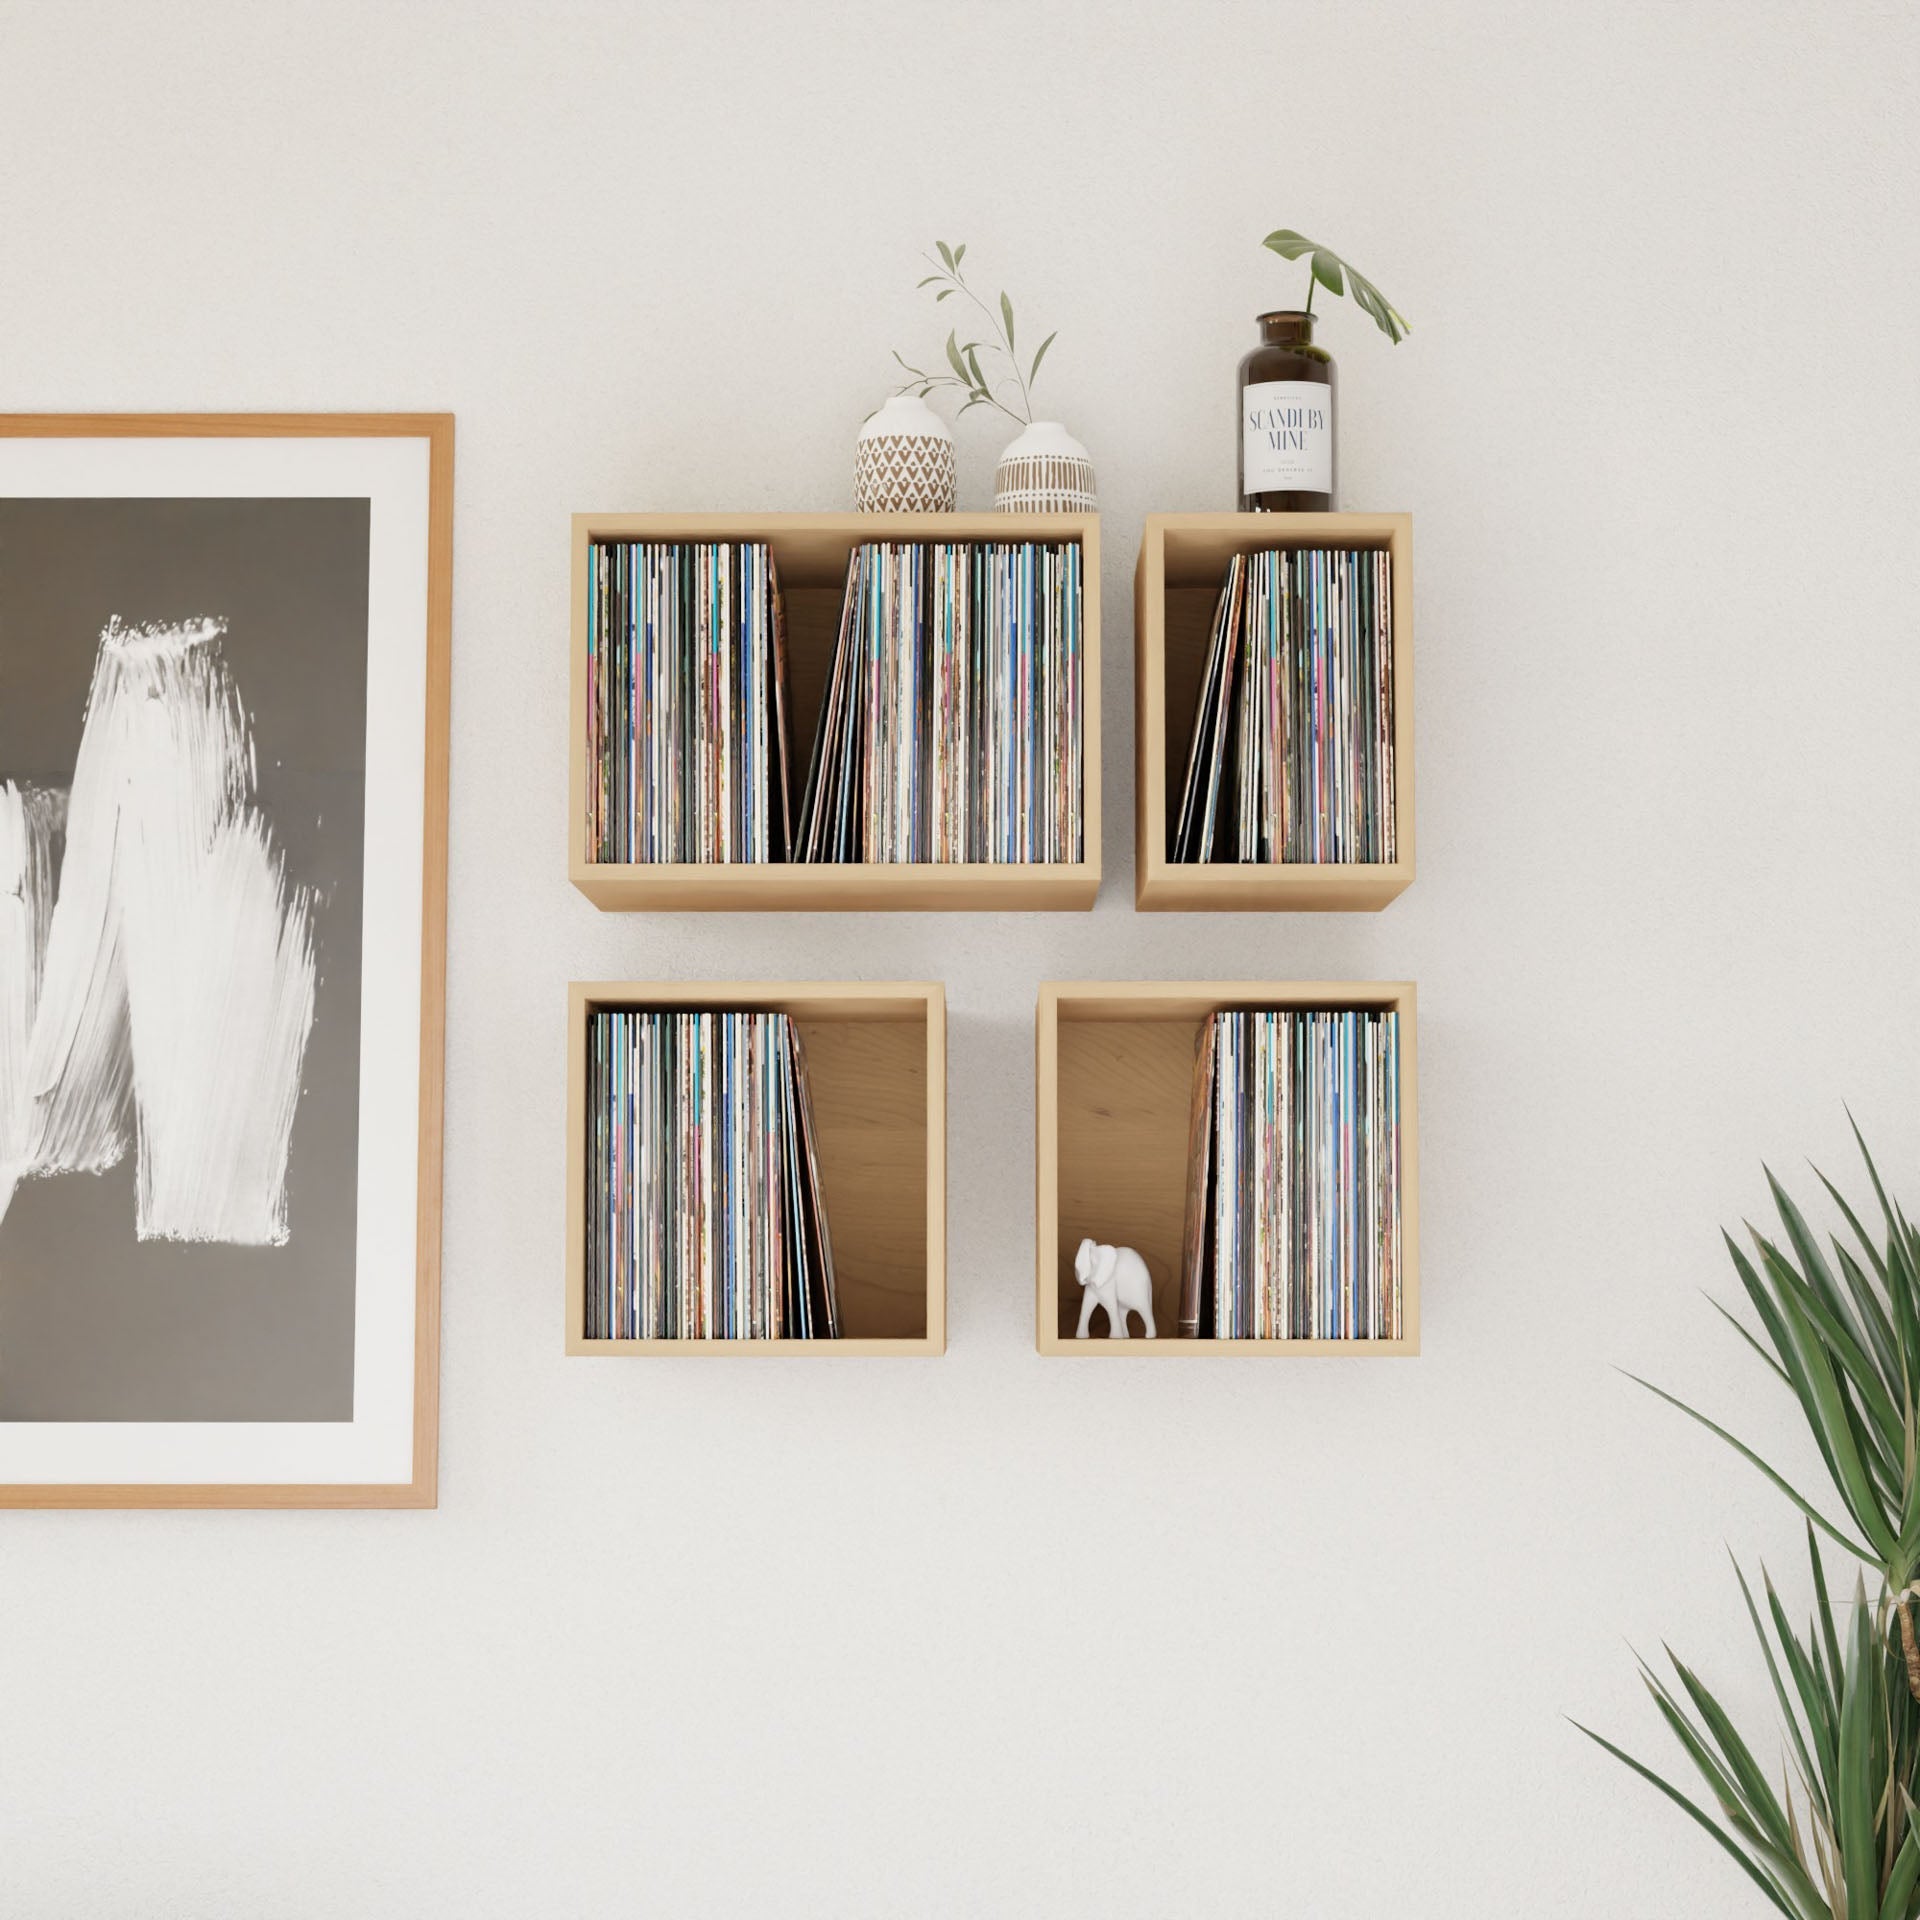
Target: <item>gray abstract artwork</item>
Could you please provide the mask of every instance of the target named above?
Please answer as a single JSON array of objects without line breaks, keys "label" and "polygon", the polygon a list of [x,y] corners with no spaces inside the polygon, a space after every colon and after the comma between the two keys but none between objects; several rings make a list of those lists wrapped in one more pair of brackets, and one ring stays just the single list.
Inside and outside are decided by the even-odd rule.
[{"label": "gray abstract artwork", "polygon": [[0,1421],[344,1421],[352,1419],[370,513],[357,499],[0,499]]}]

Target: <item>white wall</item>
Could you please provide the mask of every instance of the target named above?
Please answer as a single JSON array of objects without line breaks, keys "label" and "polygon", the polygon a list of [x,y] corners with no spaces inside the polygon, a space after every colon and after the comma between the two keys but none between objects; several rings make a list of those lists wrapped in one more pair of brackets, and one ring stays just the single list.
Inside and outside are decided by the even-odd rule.
[{"label": "white wall", "polygon": [[[0,3],[0,404],[20,408],[450,408],[459,414],[442,1506],[434,1515],[0,1515],[0,1897],[19,1915],[1497,1915],[1757,1912],[1735,1870],[1566,1726],[1569,1711],[1663,1751],[1622,1644],[1670,1637],[1763,1714],[1722,1541],[1794,1573],[1795,1524],[1781,1501],[1611,1370],[1651,1369],[1799,1461],[1789,1416],[1698,1297],[1729,1284],[1716,1233],[1764,1200],[1759,1164],[1843,1163],[1849,1099],[1916,1203],[1915,478],[1916,15],[1904,5],[1005,5],[32,5]],[[1106,512],[1107,887],[1093,916],[599,917],[564,882],[566,517],[572,509],[846,505],[852,434],[903,349],[936,341],[913,252],[939,235],[1059,338],[1043,386],[1096,455]],[[1415,1363],[1078,1365],[1032,1353],[1031,1007],[1042,977],[1406,975],[1421,983],[1425,1355]],[[951,1352],[940,1361],[598,1366],[561,1356],[563,982],[620,975],[940,976],[951,1006]],[[1287,223],[1342,245],[1414,319],[1400,349],[1337,309],[1346,503],[1416,515],[1421,878],[1380,917],[1137,917],[1131,910],[1131,566],[1144,512],[1232,504],[1232,375],[1257,313],[1296,285],[1257,241]],[[974,413],[963,436],[963,503],[986,504],[997,434]]]}]

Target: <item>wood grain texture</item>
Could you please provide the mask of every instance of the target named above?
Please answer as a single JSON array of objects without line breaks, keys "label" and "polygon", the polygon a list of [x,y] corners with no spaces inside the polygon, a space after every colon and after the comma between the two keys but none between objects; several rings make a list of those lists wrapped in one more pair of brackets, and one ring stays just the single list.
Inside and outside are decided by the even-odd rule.
[{"label": "wood grain texture", "polygon": [[210,414],[0,414],[0,436],[11,438],[420,438],[428,444],[429,484],[421,958],[421,995],[412,1466],[408,1482],[366,1484],[0,1485],[0,1508],[431,1508],[437,1504],[442,1157],[444,1100],[445,961],[451,670],[454,416],[446,413]]},{"label": "wood grain texture", "polygon": [[302,413],[202,414],[180,413],[0,414],[0,436],[19,438],[423,438],[438,450],[443,438],[448,460],[451,456],[454,415],[427,411],[423,413]]},{"label": "wood grain texture", "polygon": [[[569,657],[569,875],[574,886],[603,911],[1084,911],[1096,903],[1101,873],[1099,538],[1097,514],[803,514],[713,515],[583,513],[573,516]],[[837,635],[849,556],[857,545],[871,541],[992,540],[1079,541],[1083,555],[1083,787],[1084,857],[1080,862],[1020,865],[985,863],[609,863],[590,860],[587,836],[586,618],[589,550],[596,539],[671,541],[765,541],[773,553],[787,607],[791,734],[796,786],[804,779]]]},{"label": "wood grain texture", "polygon": [[[570,1355],[942,1353],[945,1345],[945,1020],[943,988],[936,983],[582,982],[569,990],[566,1299],[566,1348]],[[609,1006],[778,1010],[794,1016],[805,1050],[844,1336],[835,1341],[585,1339],[587,1021],[592,1009]]]},{"label": "wood grain texture", "polygon": [[1057,1138],[1058,1212],[1052,1268],[1057,1277],[1054,1333],[1063,1340],[1074,1335],[1082,1291],[1073,1275],[1074,1256],[1082,1238],[1131,1247],[1142,1255],[1152,1277],[1155,1321],[1163,1339],[1177,1329],[1187,1176],[1187,1139],[1199,1017],[1172,1020],[1063,1022],[1058,1044],[1060,1126]]},{"label": "wood grain texture", "polygon": [[[1262,514],[1157,514],[1147,518],[1135,574],[1136,651],[1136,908],[1145,911],[1378,911],[1405,889],[1414,878],[1414,713],[1411,517],[1404,514]],[[1393,862],[1328,864],[1173,863],[1167,859],[1169,803],[1182,784],[1220,582],[1234,552],[1328,547],[1385,549],[1389,554],[1392,584],[1397,859]]]},{"label": "wood grain texture", "polygon": [[[1418,1160],[1416,990],[1411,982],[1079,982],[1043,984],[1036,1008],[1036,1343],[1044,1355],[1411,1355],[1419,1352]],[[1202,1021],[1218,1008],[1335,1008],[1394,1007],[1401,1025],[1403,1337],[1395,1341],[1178,1339],[1178,1299],[1185,1216],[1188,1121],[1197,1042]],[[1081,1297],[1072,1262],[1081,1238],[1135,1247],[1151,1272],[1158,1339],[1075,1339]]]}]

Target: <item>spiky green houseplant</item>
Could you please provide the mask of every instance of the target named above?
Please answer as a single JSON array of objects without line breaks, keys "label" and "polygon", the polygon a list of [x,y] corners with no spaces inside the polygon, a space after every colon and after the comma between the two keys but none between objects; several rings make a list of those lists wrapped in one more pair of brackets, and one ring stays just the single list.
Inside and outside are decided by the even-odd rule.
[{"label": "spiky green houseplant", "polygon": [[1778,1789],[1723,1706],[1692,1669],[1667,1649],[1674,1680],[1667,1683],[1643,1663],[1642,1678],[1669,1729],[1707,1786],[1719,1818],[1650,1767],[1589,1728],[1582,1731],[1685,1811],[1733,1857],[1778,1910],[1796,1920],[1914,1920],[1920,1913],[1920,1830],[1912,1820],[1920,1754],[1920,1714],[1883,1610],[1870,1607],[1862,1580],[1849,1618],[1835,1616],[1811,1525],[1807,1539],[1816,1599],[1807,1633],[1795,1633],[1770,1579],[1764,1578],[1766,1621],[1744,1575],[1735,1570],[1782,1716],[1786,1756]]},{"label": "spiky green houseplant", "polygon": [[[1680,1694],[1643,1666],[1643,1675],[1665,1722],[1710,1790],[1718,1820],[1657,1773],[1596,1733],[1589,1736],[1686,1810],[1733,1855],[1779,1911],[1802,1920],[1920,1920],[1920,1826],[1916,1826],[1916,1770],[1920,1765],[1920,1669],[1909,1592],[1920,1551],[1920,1472],[1916,1471],[1915,1379],[1920,1373],[1920,1237],[1890,1199],[1863,1141],[1861,1147],[1881,1215],[1883,1237],[1876,1241],[1833,1183],[1820,1176],[1847,1224],[1852,1243],[1834,1235],[1830,1260],[1789,1195],[1767,1175],[1782,1230],[1776,1238],[1749,1227],[1752,1252],[1728,1238],[1734,1265],[1765,1338],[1720,1310],[1797,1400],[1846,1516],[1836,1521],[1730,1431],[1650,1382],[1640,1382],[1715,1433],[1761,1471],[1805,1515],[1816,1600],[1814,1626],[1804,1638],[1793,1634],[1770,1580],[1765,1583],[1771,1639],[1743,1575],[1740,1582],[1784,1720],[1788,1759],[1777,1796],[1748,1743],[1710,1691],[1669,1652]],[[1859,1576],[1851,1619],[1836,1623],[1814,1533],[1816,1528],[1871,1569],[1877,1599]]]},{"label": "spiky green houseplant", "polygon": [[1793,1396],[1820,1452],[1839,1511],[1832,1517],[1730,1431],[1651,1382],[1640,1383],[1712,1431],[1763,1473],[1825,1535],[1874,1570],[1897,1618],[1910,1688],[1920,1700],[1920,1652],[1909,1593],[1920,1565],[1920,1462],[1916,1449],[1916,1382],[1920,1380],[1920,1237],[1886,1191],[1864,1141],[1859,1142],[1883,1223],[1877,1241],[1832,1181],[1819,1176],[1847,1224],[1851,1241],[1832,1236],[1829,1259],[1797,1206],[1769,1171],[1767,1178],[1782,1228],[1775,1238],[1749,1226],[1751,1251],[1725,1236],[1736,1271],[1764,1335],[1764,1342],[1723,1307],[1719,1309]]}]

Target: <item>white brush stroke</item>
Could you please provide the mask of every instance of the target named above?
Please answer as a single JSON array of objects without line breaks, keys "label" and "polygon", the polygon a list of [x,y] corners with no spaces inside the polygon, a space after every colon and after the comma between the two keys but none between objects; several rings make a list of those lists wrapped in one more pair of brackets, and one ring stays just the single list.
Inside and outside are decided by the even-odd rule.
[{"label": "white brush stroke", "polygon": [[256,763],[245,713],[218,644],[226,626],[217,619],[129,626],[116,619],[102,632],[68,810],[65,846],[27,1064],[34,1119],[21,1172],[98,1171],[124,1154],[129,1088],[135,1124],[138,1238],[267,1246],[287,1241],[286,1168],[316,990],[311,896],[290,890],[253,796]]},{"label": "white brush stroke", "polygon": [[139,1237],[262,1246],[287,1240],[286,1170],[302,1065],[314,1015],[315,967],[310,898],[290,890],[253,797],[254,755],[244,710],[218,644],[224,622],[127,628],[116,622],[104,633],[87,733],[101,732],[121,779],[114,885],[124,949],[137,1143]]},{"label": "white brush stroke", "polygon": [[33,1173],[97,1172],[118,1163],[126,1151],[131,1062],[126,1025],[126,988],[113,891],[113,863],[119,816],[121,772],[95,723],[102,692],[103,659],[98,657],[67,810],[66,843],[44,954],[42,982],[28,1059],[28,1084],[35,1117],[26,1166]]},{"label": "white brush stroke", "polygon": [[65,821],[65,793],[0,782],[0,1220],[5,1216],[18,1181],[29,1170],[34,1154],[35,1114],[28,1067],[53,902],[56,843]]},{"label": "white brush stroke", "polygon": [[249,811],[221,821],[208,844],[181,863],[152,860],[128,890],[129,1000],[138,1145],[138,1231],[141,1237],[277,1246],[287,1240],[286,1175],[305,1052],[313,1021],[316,983],[310,900],[289,890],[263,821]]}]

